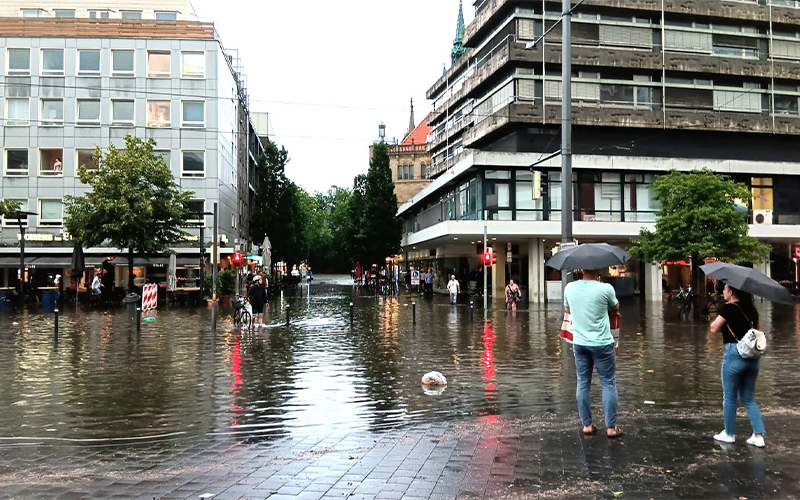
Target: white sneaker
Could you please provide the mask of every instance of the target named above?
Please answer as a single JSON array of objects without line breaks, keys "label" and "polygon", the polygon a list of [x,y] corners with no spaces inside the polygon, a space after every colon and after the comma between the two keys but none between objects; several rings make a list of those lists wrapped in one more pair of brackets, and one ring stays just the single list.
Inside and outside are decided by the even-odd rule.
[{"label": "white sneaker", "polygon": [[746,442],[751,445],[761,448],[765,447],[765,442],[763,436],[757,438],[755,434],[753,434]]},{"label": "white sneaker", "polygon": [[734,443],[735,441],[735,435],[729,435],[723,430],[718,434],[714,435],[714,440],[727,443]]}]

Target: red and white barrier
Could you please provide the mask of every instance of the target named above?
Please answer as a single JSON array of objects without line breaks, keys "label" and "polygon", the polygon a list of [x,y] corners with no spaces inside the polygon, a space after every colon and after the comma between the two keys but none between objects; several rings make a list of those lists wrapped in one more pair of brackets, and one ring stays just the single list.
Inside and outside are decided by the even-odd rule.
[{"label": "red and white barrier", "polygon": [[143,286],[142,305],[142,312],[146,312],[157,308],[157,296],[158,284],[146,284]]}]

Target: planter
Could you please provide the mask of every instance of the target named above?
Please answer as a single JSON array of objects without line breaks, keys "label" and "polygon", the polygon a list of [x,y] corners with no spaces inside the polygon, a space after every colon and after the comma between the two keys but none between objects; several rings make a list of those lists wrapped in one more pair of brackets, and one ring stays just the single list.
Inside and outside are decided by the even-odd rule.
[{"label": "planter", "polygon": [[225,306],[230,306],[231,300],[231,295],[223,295],[219,297],[219,301],[220,305]]}]

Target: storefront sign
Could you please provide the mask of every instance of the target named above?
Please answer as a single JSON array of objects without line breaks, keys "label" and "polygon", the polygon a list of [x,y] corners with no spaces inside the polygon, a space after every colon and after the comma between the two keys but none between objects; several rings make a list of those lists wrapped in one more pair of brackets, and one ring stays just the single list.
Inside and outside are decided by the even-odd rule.
[{"label": "storefront sign", "polygon": [[420,271],[418,270],[412,270],[411,273],[411,285],[414,286],[418,286],[420,283]]}]

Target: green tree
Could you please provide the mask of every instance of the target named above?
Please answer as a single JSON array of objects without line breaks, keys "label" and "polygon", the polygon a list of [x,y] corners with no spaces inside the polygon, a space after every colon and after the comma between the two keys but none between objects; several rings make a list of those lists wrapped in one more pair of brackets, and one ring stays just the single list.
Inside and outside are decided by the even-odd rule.
[{"label": "green tree", "polygon": [[365,245],[365,255],[368,263],[381,263],[386,256],[395,254],[399,251],[402,234],[402,222],[397,216],[397,199],[391,174],[388,147],[385,142],[379,142],[374,145],[371,160],[365,183],[363,222]]},{"label": "green tree", "polygon": [[707,169],[684,173],[674,171],[667,175],[658,177],[653,185],[655,197],[661,204],[661,208],[656,214],[656,232],[642,229],[638,239],[634,241],[632,252],[650,262],[682,260],[692,260],[692,285],[697,291],[700,281],[699,267],[706,258],[714,258],[725,261],[759,263],[769,258],[770,246],[762,243],[748,235],[748,215],[735,210],[735,201],[746,205],[752,196],[746,185],[734,181],[726,176],[717,174]]},{"label": "green tree", "polygon": [[19,201],[15,200],[0,199],[0,216],[5,217],[13,217],[17,210],[21,209],[21,204]]},{"label": "green tree", "polygon": [[353,261],[359,261],[363,264],[367,264],[368,257],[367,252],[366,204],[366,175],[361,174],[354,178],[353,188],[347,208],[347,216],[348,222],[346,228],[347,240],[346,248]]},{"label": "green tree", "polygon": [[98,146],[93,155],[93,161],[98,168],[90,170],[81,165],[77,173],[81,183],[89,185],[92,190],[82,196],[66,196],[64,225],[68,232],[83,245],[97,246],[107,240],[115,248],[128,249],[128,286],[131,291],[135,289],[133,281],[133,261],[135,253],[161,253],[170,252],[170,246],[180,242],[186,233],[182,229],[190,216],[189,201],[194,193],[181,190],[162,157],[153,151],[155,143],[151,138],[145,141],[127,134],[125,138],[125,149],[118,149],[111,144],[104,153]]}]

